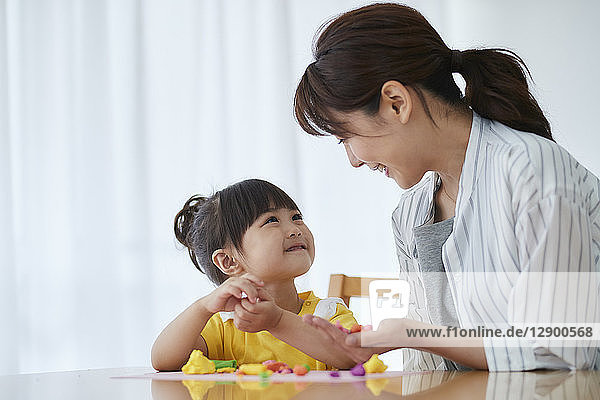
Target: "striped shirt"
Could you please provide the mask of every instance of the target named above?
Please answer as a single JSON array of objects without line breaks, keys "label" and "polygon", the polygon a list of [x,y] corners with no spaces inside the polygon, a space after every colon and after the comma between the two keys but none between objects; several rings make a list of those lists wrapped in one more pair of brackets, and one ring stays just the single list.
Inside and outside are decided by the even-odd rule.
[{"label": "striped shirt", "polygon": [[[485,119],[473,112],[472,126],[459,183],[453,231],[442,248],[442,258],[461,327],[508,327],[516,323],[547,323],[551,322],[598,323],[600,318],[598,273],[600,269],[600,181],[557,144],[534,134],[515,130],[495,121]],[[392,218],[401,278],[409,281],[411,289],[408,318],[431,323],[413,233],[415,227],[433,223],[435,185],[439,175],[429,171],[418,184],[403,193]],[[594,368],[600,361],[598,342],[583,340],[569,344],[529,339],[511,340],[486,337],[483,341],[489,371],[528,370],[543,368]],[[408,349],[405,353],[405,370],[445,369],[444,359],[431,353]]]}]

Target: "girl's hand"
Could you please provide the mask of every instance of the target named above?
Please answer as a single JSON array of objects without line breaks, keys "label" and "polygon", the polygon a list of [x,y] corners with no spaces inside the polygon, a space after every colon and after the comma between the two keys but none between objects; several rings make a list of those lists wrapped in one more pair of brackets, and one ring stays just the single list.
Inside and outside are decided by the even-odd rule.
[{"label": "girl's hand", "polygon": [[238,277],[230,277],[211,293],[204,298],[203,304],[207,311],[214,313],[222,311],[234,311],[237,304],[238,306],[243,298],[242,294],[245,293],[247,297],[246,301],[252,304],[256,303],[259,297],[258,288],[265,284],[258,278],[251,274],[245,274]]},{"label": "girl's hand", "polygon": [[319,317],[312,315],[303,315],[304,322],[318,329],[321,334],[321,340],[325,341],[330,347],[337,347],[348,355],[351,359],[357,363],[365,362],[370,358],[372,354],[380,354],[400,347],[390,345],[398,343],[397,335],[404,330],[404,319],[393,319],[385,320],[381,322],[377,331],[368,331],[351,334],[347,334],[341,331],[334,325],[328,321]]},{"label": "girl's hand", "polygon": [[234,325],[239,329],[246,332],[257,332],[271,329],[277,326],[283,315],[283,309],[276,305],[272,297],[266,291],[259,288],[259,295],[260,299],[257,303],[252,303],[247,299],[242,299],[239,303],[234,306],[235,310],[234,319]]}]

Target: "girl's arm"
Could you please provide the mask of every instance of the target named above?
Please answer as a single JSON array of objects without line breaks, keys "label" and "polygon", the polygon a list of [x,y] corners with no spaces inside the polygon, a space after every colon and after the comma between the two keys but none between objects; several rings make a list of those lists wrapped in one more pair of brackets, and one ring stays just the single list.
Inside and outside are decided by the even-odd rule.
[{"label": "girl's arm", "polygon": [[151,353],[152,366],[157,370],[162,371],[171,371],[180,370],[188,359],[192,350],[199,349],[207,356],[207,346],[204,340],[200,334],[208,321],[214,314],[205,307],[206,297],[196,301],[180,314],[168,325],[163,330],[154,342]]},{"label": "girl's arm", "polygon": [[205,355],[209,357],[207,344],[200,334],[213,314],[220,311],[233,311],[236,304],[239,304],[242,297],[242,293],[246,293],[251,304],[257,301],[258,295],[257,287],[264,284],[261,280],[249,274],[238,277],[232,277],[228,279],[210,294],[196,301],[180,314],[168,325],[163,330],[154,342],[151,353],[152,364],[155,369],[161,371],[170,371],[179,370],[187,361],[191,352],[195,349],[200,349]]},{"label": "girl's arm", "polygon": [[[350,355],[342,348],[338,346],[332,346],[320,330],[304,323],[301,317],[294,313],[284,310],[276,305],[274,301],[261,296],[261,301],[253,305],[244,298],[235,308],[234,324],[238,329],[248,332],[257,332],[263,330],[267,330],[275,337],[298,349],[309,356],[331,366],[343,369],[354,367],[356,363]],[[355,352],[367,358],[372,354],[369,349],[357,348]],[[328,321],[323,320],[334,329],[340,331]],[[387,350],[382,348],[382,352]]]}]

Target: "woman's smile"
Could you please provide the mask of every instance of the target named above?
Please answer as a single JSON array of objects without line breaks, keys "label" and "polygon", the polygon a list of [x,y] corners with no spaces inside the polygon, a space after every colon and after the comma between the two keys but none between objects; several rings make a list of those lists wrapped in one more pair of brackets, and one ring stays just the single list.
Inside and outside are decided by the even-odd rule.
[{"label": "woman's smile", "polygon": [[370,169],[374,171],[376,171],[376,170],[382,173],[387,177],[389,177],[389,171],[387,166],[382,164],[379,164],[379,163],[375,165],[367,164]]}]

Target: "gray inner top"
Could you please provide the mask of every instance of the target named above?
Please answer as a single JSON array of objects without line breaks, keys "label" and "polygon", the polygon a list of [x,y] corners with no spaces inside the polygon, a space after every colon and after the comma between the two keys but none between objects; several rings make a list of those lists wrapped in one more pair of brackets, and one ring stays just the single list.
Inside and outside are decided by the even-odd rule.
[{"label": "gray inner top", "polygon": [[[420,226],[413,229],[414,237],[417,250],[417,256],[423,281],[429,314],[433,324],[448,326],[460,326],[442,259],[442,247],[451,233],[453,228],[454,216],[452,218],[436,223]],[[447,370],[465,370],[470,369],[445,358]]]}]

